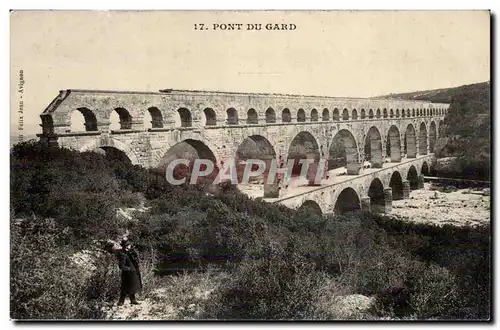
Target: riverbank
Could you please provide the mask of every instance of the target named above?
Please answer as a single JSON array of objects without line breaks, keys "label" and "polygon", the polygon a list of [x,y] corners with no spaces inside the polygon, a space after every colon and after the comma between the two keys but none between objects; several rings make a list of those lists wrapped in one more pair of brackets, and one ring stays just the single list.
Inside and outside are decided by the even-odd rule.
[{"label": "riverbank", "polygon": [[451,188],[448,190],[439,189],[434,183],[425,183],[423,189],[415,190],[410,193],[410,198],[402,200],[394,200],[392,204],[392,210],[391,215],[413,222],[433,224],[441,226],[447,224],[459,226],[471,226],[488,224],[490,221],[490,210],[491,202],[489,194],[481,189],[456,189]]}]

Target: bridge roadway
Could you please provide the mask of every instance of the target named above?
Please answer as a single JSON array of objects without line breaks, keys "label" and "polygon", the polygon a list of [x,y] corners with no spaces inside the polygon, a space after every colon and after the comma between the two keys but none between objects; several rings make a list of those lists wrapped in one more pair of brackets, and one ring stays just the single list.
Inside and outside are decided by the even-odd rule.
[{"label": "bridge roadway", "polygon": [[[434,154],[428,155],[419,155],[415,158],[404,158],[399,162],[385,162],[381,168],[365,168],[357,175],[345,175],[346,167],[339,168],[328,171],[328,178],[321,181],[321,186],[307,186],[307,180],[292,180],[287,188],[282,187],[279,198],[263,198],[266,202],[281,203],[291,208],[297,209],[304,206],[314,212],[324,214],[334,214],[341,213],[355,209],[366,209],[377,212],[390,213],[392,200],[408,198],[410,190],[423,188],[424,173],[428,173],[430,166],[434,159]],[[240,191],[252,197],[262,197],[263,184],[251,184],[238,185]]]}]

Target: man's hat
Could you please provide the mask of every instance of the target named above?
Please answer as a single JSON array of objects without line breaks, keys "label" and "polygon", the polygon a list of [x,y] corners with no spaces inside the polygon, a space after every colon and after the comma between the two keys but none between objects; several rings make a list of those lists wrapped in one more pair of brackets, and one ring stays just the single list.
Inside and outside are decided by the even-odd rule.
[{"label": "man's hat", "polygon": [[129,240],[127,238],[123,238],[121,242],[121,246],[124,247],[130,244]]}]

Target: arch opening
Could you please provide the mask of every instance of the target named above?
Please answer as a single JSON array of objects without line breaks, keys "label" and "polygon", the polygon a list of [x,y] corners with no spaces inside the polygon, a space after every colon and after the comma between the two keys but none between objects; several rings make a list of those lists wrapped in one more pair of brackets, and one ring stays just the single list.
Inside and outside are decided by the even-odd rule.
[{"label": "arch opening", "polygon": [[392,125],[389,130],[387,138],[387,144],[386,148],[388,157],[390,157],[390,161],[393,162],[400,162],[401,160],[401,143],[399,129],[394,125]]},{"label": "arch opening", "polygon": [[[265,137],[258,135],[254,135],[246,138],[238,147],[235,159],[238,182],[241,183],[247,184],[247,182],[242,182],[245,168],[250,160],[260,160],[264,161],[266,170],[265,172],[258,176],[252,176],[247,179],[249,179],[248,183],[253,183],[264,184],[271,164],[271,160],[276,159],[276,153],[272,144]],[[259,164],[253,164],[251,170],[258,171]]]},{"label": "arch opening", "polygon": [[380,109],[377,109],[376,114],[376,118],[381,118],[381,113]]},{"label": "arch opening", "polygon": [[348,167],[348,171],[350,173],[349,164],[357,164],[359,160],[359,155],[356,141],[354,137],[351,132],[345,129],[342,129],[335,135],[330,145],[329,151],[328,170],[330,170],[342,167]]},{"label": "arch opening", "polygon": [[132,118],[130,114],[126,109],[122,108],[115,108],[110,117],[111,124],[110,127],[111,130],[118,130],[131,129],[132,125]]},{"label": "arch opening", "polygon": [[383,111],[383,118],[387,118],[388,117],[388,113],[386,108],[384,108]]},{"label": "arch opening", "polygon": [[[164,173],[171,162],[177,159],[186,159],[188,164],[177,164],[173,170],[173,179],[180,180],[186,178],[185,183],[186,185],[190,183],[191,176],[194,166],[195,159],[203,159],[210,160],[213,165],[213,169],[210,175],[199,177],[197,181],[198,184],[205,183],[209,183],[213,182],[218,173],[218,168],[215,155],[209,147],[201,141],[192,139],[186,139],[169,148],[162,157],[157,167],[160,170]],[[199,170],[204,171],[207,169],[206,165],[202,164]]]},{"label": "arch opening", "polygon": [[342,113],[342,120],[345,121],[349,120],[349,114],[348,109],[345,108]]},{"label": "arch opening", "polygon": [[357,120],[358,118],[357,110],[355,109],[353,109],[352,114],[351,116],[352,120]]},{"label": "arch opening", "polygon": [[132,164],[131,160],[130,159],[125,152],[115,147],[106,146],[102,146],[92,150],[95,152],[99,154],[103,155],[108,159],[114,162],[116,162],[128,164]]},{"label": "arch opening", "polygon": [[205,121],[205,125],[208,126],[214,126],[217,124],[217,120],[215,111],[211,108],[206,108],[204,109]]},{"label": "arch opening", "polygon": [[302,169],[303,163],[306,159],[313,160],[313,163],[308,166],[305,163],[304,166],[307,166],[303,171],[306,172],[305,177],[301,177],[301,179],[307,179],[309,185],[313,185],[316,177],[317,166],[320,159],[320,151],[319,146],[315,138],[308,132],[302,131],[295,136],[290,145],[288,152],[288,160],[293,160],[293,165],[291,173],[292,177],[303,176]]},{"label": "arch opening", "polygon": [[339,121],[340,117],[339,116],[339,111],[336,107],[333,111],[333,121]]},{"label": "arch opening", "polygon": [[426,124],[422,122],[420,126],[419,133],[419,154],[422,155],[426,155],[427,153],[427,130],[425,125]]},{"label": "arch opening", "polygon": [[289,122],[287,123],[291,122],[291,113],[289,109],[287,108],[285,108],[282,112],[282,122]]},{"label": "arch opening", "polygon": [[186,108],[181,108],[177,110],[180,117],[180,127],[192,127],[192,116],[190,111]]},{"label": "arch opening", "polygon": [[238,125],[239,123],[238,113],[237,113],[236,109],[232,108],[230,108],[226,110],[227,116],[227,124],[230,125]]},{"label": "arch opening", "polygon": [[429,134],[429,151],[432,153],[434,153],[435,149],[435,145],[437,137],[436,134],[436,125],[434,121],[432,121],[430,125]]},{"label": "arch opening", "polygon": [[344,214],[354,212],[361,210],[361,205],[359,196],[353,188],[348,187],[342,190],[338,197],[335,203],[334,210],[335,215]]},{"label": "arch opening", "polygon": [[306,121],[306,117],[304,109],[300,108],[297,113],[297,122],[304,122]]},{"label": "arch opening", "polygon": [[364,152],[365,158],[364,156],[365,161],[371,161],[371,167],[376,168],[381,168],[383,164],[382,142],[380,133],[378,129],[373,125],[369,130],[365,137]]},{"label": "arch opening", "polygon": [[368,195],[370,198],[370,203],[371,211],[374,213],[385,213],[385,203],[384,188],[382,183],[379,178],[374,178],[369,186]]},{"label": "arch opening", "polygon": [[409,124],[406,129],[405,134],[405,152],[407,157],[410,158],[415,158],[417,153],[416,146],[416,137],[415,130],[412,124]]},{"label": "arch opening", "polygon": [[144,117],[144,122],[143,122],[145,130],[146,129],[155,128],[163,128],[163,118],[161,112],[158,108],[154,107],[151,107],[146,110]]},{"label": "arch opening", "polygon": [[313,122],[317,122],[318,120],[318,111],[316,109],[312,109],[311,112],[311,121]]},{"label": "arch opening", "polygon": [[412,190],[417,190],[419,186],[418,180],[418,176],[416,168],[412,165],[408,170],[407,179],[409,182],[411,191]]},{"label": "arch opening", "polygon": [[118,140],[112,138],[108,136],[100,136],[100,137],[87,144],[80,147],[77,149],[81,152],[94,151],[104,155],[107,149],[108,151],[108,156],[114,159],[122,159],[128,161],[118,151],[122,152],[134,166],[140,164],[140,163],[137,157],[132,149],[126,144]]},{"label": "arch opening", "polygon": [[369,112],[368,118],[370,119],[374,118],[374,114],[372,109],[370,109]]},{"label": "arch opening", "polygon": [[325,121],[329,121],[330,119],[330,113],[328,109],[326,108],[324,108],[322,114],[322,120]]},{"label": "arch opening", "polygon": [[248,110],[247,115],[247,124],[258,124],[258,115],[255,109],[252,108]]},{"label": "arch opening", "polygon": [[276,123],[276,115],[274,109],[270,108],[269,107],[266,111],[265,115],[266,117],[266,123]]},{"label": "arch opening", "polygon": [[365,119],[366,118],[366,114],[365,109],[361,109],[361,119]]},{"label": "arch opening", "polygon": [[394,117],[394,113],[393,109],[390,109],[389,117],[392,118]]},{"label": "arch opening", "polygon": [[398,171],[394,171],[391,177],[389,185],[392,189],[392,196],[393,200],[400,200],[404,198],[404,186],[403,181],[401,175]]},{"label": "arch opening", "polygon": [[299,212],[309,214],[314,214],[320,216],[322,215],[322,211],[320,207],[315,201],[311,200],[307,200],[303,202],[303,204],[296,210]]},{"label": "arch opening", "polygon": [[[86,108],[78,108],[71,113],[70,126],[70,132],[89,131],[96,131],[98,130],[97,126],[97,122],[96,118],[94,114],[90,109]],[[43,119],[50,120],[46,118],[53,119],[49,116],[45,116],[41,118]],[[51,123],[52,127],[53,127],[53,122]]]},{"label": "arch opening", "polygon": [[422,174],[426,176],[429,176],[430,174],[430,170],[427,162],[425,160],[422,164],[421,173]]}]

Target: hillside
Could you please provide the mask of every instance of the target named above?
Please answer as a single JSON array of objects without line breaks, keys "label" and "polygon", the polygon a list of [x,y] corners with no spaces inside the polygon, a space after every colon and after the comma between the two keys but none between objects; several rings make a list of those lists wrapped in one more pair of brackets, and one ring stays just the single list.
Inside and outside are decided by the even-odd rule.
[{"label": "hillside", "polygon": [[382,97],[401,99],[426,100],[433,102],[439,102],[450,103],[450,109],[444,120],[445,125],[440,131],[440,137],[436,146],[436,154],[439,158],[456,157],[455,169],[443,168],[437,168],[441,175],[488,179],[490,174],[490,155],[491,151],[490,126],[490,82],[485,82],[457,87],[387,95]]},{"label": "hillside", "polygon": [[436,103],[451,103],[454,97],[472,91],[479,92],[490,89],[490,82],[482,82],[484,83],[479,83],[454,87],[420,91],[411,92],[385,95],[381,96],[377,96],[377,98],[391,98],[396,99],[419,100],[425,100],[430,101]]},{"label": "hillside", "polygon": [[[50,148],[34,141],[15,144],[11,151],[10,293],[11,319],[89,319],[122,318],[127,311],[139,318],[152,317],[163,319],[352,319],[489,319],[489,227],[485,225],[473,227],[431,226],[365,213],[324,217],[249,198],[232,187],[223,185],[212,194],[206,193],[203,185],[172,186],[157,172],[91,152],[80,153],[62,148]],[[141,309],[109,307],[117,301],[120,288],[120,275],[114,256],[104,253],[102,244],[109,239],[117,241],[126,234],[139,252],[143,287]],[[373,308],[360,311],[359,300],[373,301]],[[356,300],[354,313],[345,310]]]}]

